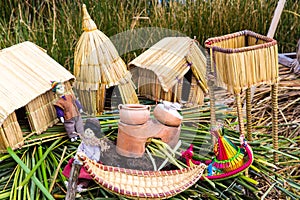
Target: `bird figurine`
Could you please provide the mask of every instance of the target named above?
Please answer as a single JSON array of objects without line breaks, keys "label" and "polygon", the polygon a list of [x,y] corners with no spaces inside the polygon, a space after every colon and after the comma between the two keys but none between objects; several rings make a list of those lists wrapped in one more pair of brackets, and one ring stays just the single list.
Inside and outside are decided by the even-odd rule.
[{"label": "bird figurine", "polygon": [[195,165],[198,165],[202,162],[193,159],[194,152],[193,149],[193,144],[191,144],[187,150],[183,152],[182,153],[182,157],[186,159],[186,162],[187,166],[191,167]]}]

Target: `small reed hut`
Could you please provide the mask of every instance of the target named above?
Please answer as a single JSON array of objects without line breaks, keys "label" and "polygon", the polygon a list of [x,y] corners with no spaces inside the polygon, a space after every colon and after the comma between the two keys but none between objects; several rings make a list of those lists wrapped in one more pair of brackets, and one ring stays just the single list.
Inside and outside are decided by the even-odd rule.
[{"label": "small reed hut", "polygon": [[126,104],[139,103],[135,90],[136,88],[133,82],[131,73],[128,71],[125,63],[119,55],[115,47],[108,37],[99,30],[87,11],[86,6],[83,4],[82,8],[83,12],[83,21],[82,26],[84,31],[77,42],[74,55],[74,73],[76,80],[74,87],[83,106],[85,111],[91,115],[96,115],[101,114],[104,110],[107,89],[117,85],[123,103]]},{"label": "small reed hut", "polygon": [[29,128],[31,132],[39,134],[46,130],[49,127],[54,125],[57,121],[56,112],[53,105],[56,97],[51,90],[51,80],[58,80],[64,82],[66,86],[66,90],[71,92],[71,82],[74,81],[74,76],[67,70],[48,55],[45,50],[34,44],[27,41],[7,48],[0,51],[0,68],[1,72],[0,87],[0,153],[6,152],[7,147],[11,147],[13,149],[19,148],[23,145],[24,139],[23,135],[27,133],[22,132],[21,127],[25,126]]},{"label": "small reed hut", "polygon": [[206,59],[199,47],[197,41],[188,37],[167,37],[162,39],[129,63],[129,67],[133,75],[133,79],[137,86],[139,94],[153,100],[158,101],[164,100],[174,102],[178,102],[189,106],[202,105],[204,102],[204,96],[208,91],[206,80]]}]

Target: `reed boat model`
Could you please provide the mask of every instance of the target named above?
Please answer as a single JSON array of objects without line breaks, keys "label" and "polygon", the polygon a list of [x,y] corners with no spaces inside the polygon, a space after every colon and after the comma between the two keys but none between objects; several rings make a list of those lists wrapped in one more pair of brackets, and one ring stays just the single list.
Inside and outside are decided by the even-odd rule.
[{"label": "reed boat model", "polygon": [[228,170],[222,173],[211,175],[204,176],[208,179],[211,180],[220,180],[234,177],[238,175],[243,172],[250,167],[253,162],[253,153],[251,148],[248,143],[244,144],[243,149],[245,150],[244,155],[243,161],[244,159],[244,161],[242,165],[241,166],[231,170]]},{"label": "reed boat model", "polygon": [[204,163],[207,165],[207,173],[204,173],[200,180],[208,179],[211,180],[219,180],[231,178],[236,176],[243,172],[250,167],[253,162],[253,154],[252,150],[250,146],[245,139],[243,135],[240,136],[240,146],[237,146],[221,133],[221,128],[215,129],[210,132],[217,138],[217,142],[214,146],[214,153],[215,155],[213,159],[204,161],[195,160],[193,159],[194,153],[192,143],[186,151],[182,152],[182,156],[186,161],[187,166],[191,167],[197,165]]},{"label": "reed boat model", "polygon": [[178,170],[162,171],[145,171],[128,169],[111,166],[100,164],[90,159],[84,154],[80,154],[79,157],[83,162],[83,166],[86,170],[97,183],[102,187],[107,190],[111,191],[113,193],[134,199],[164,199],[169,198],[178,194],[182,192],[190,187],[196,183],[201,177],[207,165],[202,164]]}]

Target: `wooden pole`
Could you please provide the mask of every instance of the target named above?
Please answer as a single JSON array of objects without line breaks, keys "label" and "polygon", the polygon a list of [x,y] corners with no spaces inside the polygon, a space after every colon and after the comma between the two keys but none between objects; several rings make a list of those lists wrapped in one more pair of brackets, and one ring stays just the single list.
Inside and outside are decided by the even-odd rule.
[{"label": "wooden pole", "polygon": [[[278,150],[278,84],[277,82],[271,86],[272,88],[272,130],[273,142],[273,146],[274,150]],[[271,25],[268,32],[267,36],[273,38],[279,21],[281,14],[285,4],[286,0],[279,0],[278,4],[275,11],[274,16],[272,20]],[[275,164],[278,163],[279,159],[278,155],[275,151],[274,154],[274,160]]]},{"label": "wooden pole", "polygon": [[[278,150],[278,145],[275,145],[279,142],[275,140],[277,139],[278,141],[278,119],[277,121],[278,115],[278,105],[277,101],[278,99],[277,95],[279,95],[275,92],[278,92],[278,83],[276,83],[271,86],[272,88],[272,110],[273,108],[272,115],[273,121],[272,125],[273,145],[274,150]],[[279,0],[276,8],[274,14],[267,36],[271,38],[273,38],[283,9],[285,4],[286,0]],[[251,86],[251,103],[253,99],[253,98],[256,88],[254,85],[252,88]],[[278,156],[278,155],[275,151],[274,156],[274,162],[277,163],[279,159]]]},{"label": "wooden pole", "polygon": [[269,28],[267,36],[271,38],[273,38],[275,34],[276,29],[278,25],[280,17],[284,7],[286,0],[279,0],[275,11],[274,14],[271,24]]},{"label": "wooden pole", "polygon": [[79,161],[75,159],[72,164],[72,166],[69,179],[68,182],[68,187],[66,197],[65,199],[68,200],[75,200],[76,196],[77,185],[79,172],[82,165]]},{"label": "wooden pole", "polygon": [[294,66],[295,64],[294,68],[294,72],[297,74],[299,74],[300,72],[300,38],[297,43],[296,54],[296,58],[295,62]]},{"label": "wooden pole", "polygon": [[[272,21],[267,34],[267,37],[273,38],[277,27],[279,22],[280,17],[285,4],[286,0],[279,0],[276,8],[274,14]],[[252,88],[251,86],[251,99],[252,101],[256,88],[254,85]]]}]

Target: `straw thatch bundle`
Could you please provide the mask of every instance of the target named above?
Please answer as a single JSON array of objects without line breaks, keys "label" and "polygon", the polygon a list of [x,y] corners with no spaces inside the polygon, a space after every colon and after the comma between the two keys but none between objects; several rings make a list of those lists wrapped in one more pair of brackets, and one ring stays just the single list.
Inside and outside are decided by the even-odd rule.
[{"label": "straw thatch bundle", "polygon": [[106,89],[112,86],[119,85],[119,90],[124,104],[125,103],[138,103],[138,99],[135,91],[135,87],[131,79],[131,75],[126,66],[113,44],[107,36],[98,29],[95,23],[91,18],[87,11],[86,7],[83,3],[83,29],[84,31],[80,37],[75,49],[74,60],[74,74],[76,77],[75,87],[78,93],[80,100],[87,112],[91,114],[97,114],[102,112],[104,108],[104,100]]},{"label": "straw thatch bundle", "polygon": [[[134,79],[138,86],[139,92],[142,95],[154,100],[164,100],[183,103],[182,96],[184,92],[188,92],[187,104],[194,105],[202,104],[204,99],[204,94],[208,91],[205,77],[206,71],[205,65],[206,61],[205,57],[199,48],[195,40],[188,37],[166,37],[154,45],[128,64],[130,68],[138,67],[134,75]],[[185,86],[187,80],[189,83],[188,91]],[[188,81],[187,79],[188,75],[190,76]]]},{"label": "straw thatch bundle", "polygon": [[41,48],[30,42],[24,42],[2,50],[0,51],[0,67],[2,75],[0,82],[0,152],[6,152],[6,148],[10,147],[14,149],[19,147],[24,143],[23,133],[21,127],[24,124],[30,127],[30,131],[39,134],[46,130],[50,126],[54,125],[57,121],[56,113],[53,104],[56,97],[51,90],[51,80],[58,80],[66,83],[67,87],[67,90],[71,91],[71,85],[68,81],[73,81],[74,76],[62,66],[54,60]]}]

